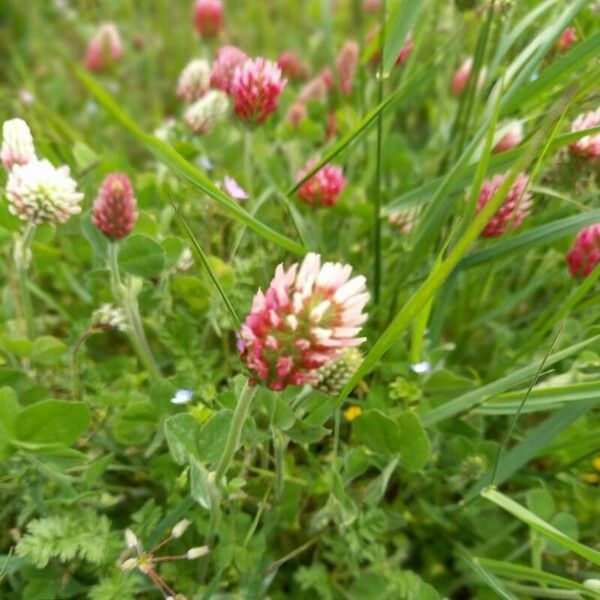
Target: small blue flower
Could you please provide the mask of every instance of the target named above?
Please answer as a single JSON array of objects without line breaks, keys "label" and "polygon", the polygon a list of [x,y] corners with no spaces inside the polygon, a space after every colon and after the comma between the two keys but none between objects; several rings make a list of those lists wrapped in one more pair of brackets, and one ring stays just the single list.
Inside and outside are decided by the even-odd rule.
[{"label": "small blue flower", "polygon": [[190,402],[192,399],[193,394],[192,390],[185,389],[181,389],[176,392],[175,396],[171,399],[171,403],[178,405],[186,404]]}]

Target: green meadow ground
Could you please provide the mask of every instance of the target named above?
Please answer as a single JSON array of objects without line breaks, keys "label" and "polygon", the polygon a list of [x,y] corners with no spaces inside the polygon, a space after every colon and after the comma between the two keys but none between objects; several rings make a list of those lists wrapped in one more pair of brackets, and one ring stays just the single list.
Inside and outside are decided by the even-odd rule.
[{"label": "green meadow ground", "polygon": [[[225,27],[215,39],[199,39],[188,0],[2,0],[0,7],[0,119],[25,118],[32,131],[38,155],[68,166],[83,196],[82,212],[60,225],[44,223],[32,230],[30,266],[18,269],[24,222],[8,212],[5,169],[0,174],[0,599],[163,599],[160,580],[187,599],[471,599],[600,598],[600,561],[600,268],[586,278],[572,278],[564,258],[580,229],[600,222],[599,163],[572,156],[567,148],[584,134],[569,134],[576,116],[599,107],[600,2],[589,0],[387,0],[386,14],[364,12],[361,0],[225,0]],[[279,393],[258,385],[230,464],[224,458],[248,373],[236,349],[236,333],[259,287],[266,290],[278,264],[291,265],[310,250],[366,276],[370,297],[362,356],[346,369],[338,395],[294,385]],[[311,78],[329,66],[335,80],[325,99],[308,103],[306,119],[296,128],[285,117],[307,80],[287,82],[278,109],[263,125],[247,126],[230,111],[205,136],[192,133],[181,118],[186,106],[175,94],[179,73],[192,58],[213,59],[224,43],[273,60],[286,49],[298,52]],[[139,313],[157,369],[146,361],[133,333],[90,328],[91,314],[104,303],[120,303],[110,286],[110,247],[89,216],[103,178],[114,171],[129,175],[140,213],[132,234],[121,241],[116,266]],[[311,157],[342,167],[347,184],[335,207],[316,209],[298,201],[296,174]],[[516,230],[493,238],[479,236],[520,171],[528,173],[532,210]],[[90,74],[83,68],[86,46],[101,22],[115,22],[124,44],[123,58],[103,72]],[[337,91],[336,56],[347,38],[360,42],[359,64],[350,94]],[[149,563],[147,555],[184,518],[192,523],[152,556],[183,556],[189,548],[208,546],[205,557]],[[524,140],[508,153],[492,154],[495,133],[514,119],[523,123]],[[475,211],[481,183],[499,172],[507,181],[482,214]],[[449,91],[454,70],[471,55],[475,72],[460,99]],[[383,76],[369,61],[376,47],[364,38],[384,21]],[[234,177],[251,197],[239,203],[223,193],[223,177]],[[564,53],[555,44],[568,26],[575,27],[576,43]],[[393,65],[409,31],[414,45],[405,64]],[[142,548],[126,552],[125,530],[134,532]],[[190,403],[172,403],[178,390],[192,390]],[[397,211],[412,224],[404,230],[389,220]],[[326,135],[330,114],[335,115],[336,133]]]}]

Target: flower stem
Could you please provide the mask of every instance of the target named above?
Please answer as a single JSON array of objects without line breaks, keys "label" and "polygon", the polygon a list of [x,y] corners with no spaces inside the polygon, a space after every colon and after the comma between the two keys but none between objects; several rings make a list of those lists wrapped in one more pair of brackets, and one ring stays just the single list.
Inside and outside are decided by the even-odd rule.
[{"label": "flower stem", "polygon": [[111,286],[115,299],[123,308],[127,316],[128,322],[130,328],[129,335],[132,343],[142,363],[153,378],[158,380],[161,376],[160,370],[154,358],[145,334],[139,310],[139,305],[137,299],[137,294],[132,285],[123,285],[120,275],[117,260],[118,250],[116,242],[109,245],[109,261],[111,276]]},{"label": "flower stem", "polygon": [[31,299],[28,286],[27,273],[30,259],[29,254],[29,245],[34,232],[35,227],[32,223],[28,223],[21,238],[15,241],[13,256],[17,277],[19,298],[18,303],[23,323],[23,333],[27,338],[32,339],[35,334]]},{"label": "flower stem", "polygon": [[275,491],[275,499],[280,500],[283,494],[285,473],[284,454],[286,443],[286,441],[283,433],[272,428],[276,476]]},{"label": "flower stem", "polygon": [[248,415],[251,403],[257,389],[246,381],[238,399],[226,443],[215,473],[215,482],[220,488],[222,480],[229,468],[239,444],[244,424]]},{"label": "flower stem", "polygon": [[95,333],[96,333],[93,329],[88,329],[79,337],[73,349],[71,359],[71,367],[72,389],[73,397],[76,401],[81,399],[81,390],[79,374],[78,357],[79,352],[85,341]]},{"label": "flower stem", "polygon": [[245,127],[243,135],[244,182],[245,182],[246,189],[250,198],[254,196],[253,177],[252,143],[252,131],[250,127]]}]

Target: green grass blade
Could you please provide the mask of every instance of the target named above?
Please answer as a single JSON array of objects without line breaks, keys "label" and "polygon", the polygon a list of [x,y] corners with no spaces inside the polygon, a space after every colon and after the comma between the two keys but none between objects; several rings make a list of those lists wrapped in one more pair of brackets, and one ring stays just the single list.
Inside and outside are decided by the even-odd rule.
[{"label": "green grass blade", "polygon": [[214,200],[226,214],[243,223],[267,240],[297,255],[303,255],[307,250],[302,246],[257,220],[217,187],[199,170],[176,151],[173,147],[152,135],[148,134],[141,129],[131,117],[124,112],[113,98],[96,82],[94,78],[76,64],[70,64],[71,70],[76,78],[112,116],[119,123],[148,150],[162,162]]},{"label": "green grass blade", "polygon": [[[591,381],[564,386],[550,387],[541,387],[532,391],[526,405],[521,413],[543,412],[556,410],[569,403],[593,399],[600,396],[600,382]],[[500,394],[486,401],[479,407],[472,412],[476,414],[487,415],[513,415],[518,408],[527,390],[520,390]]]},{"label": "green grass blade", "polygon": [[470,488],[464,497],[464,501],[468,502],[476,497],[482,489],[490,485],[493,481],[496,486],[506,481],[522,467],[536,457],[563,431],[577,419],[595,407],[600,401],[600,395],[583,401],[575,402],[563,407],[527,433],[523,439],[499,460],[495,478],[492,470],[488,470],[481,479]]},{"label": "green grass blade", "polygon": [[408,34],[415,23],[424,0],[403,0],[389,16],[385,29],[385,38],[383,47],[382,62],[382,75],[384,78],[388,77],[391,70],[394,66]]},{"label": "green grass blade", "polygon": [[538,227],[519,235],[515,236],[494,244],[489,247],[471,254],[462,260],[456,269],[465,269],[501,259],[514,253],[525,251],[543,244],[549,244],[557,240],[577,232],[582,228],[600,221],[600,208],[577,215],[558,220]]},{"label": "green grass blade", "polygon": [[600,552],[581,543],[573,539],[560,531],[521,505],[497,490],[492,488],[487,488],[481,492],[481,496],[490,501],[511,514],[545,537],[552,540],[597,565],[600,565]]},{"label": "green grass blade", "polygon": [[473,559],[484,567],[495,574],[503,578],[516,581],[533,582],[539,585],[551,585],[577,591],[584,595],[593,598],[597,598],[597,593],[577,582],[568,579],[564,577],[536,569],[529,566],[486,558],[478,557]]},{"label": "green grass blade", "polygon": [[[426,413],[422,419],[424,425],[431,426],[441,421],[466,411],[481,403],[486,399],[520,384],[534,375],[539,367],[537,362],[516,370],[503,377],[460,396]],[[546,365],[551,366],[577,353],[600,339],[600,335],[596,335],[581,342],[568,347],[549,356]]]},{"label": "green grass blade", "polygon": [[234,325],[237,330],[241,329],[241,322],[236,312],[226,294],[207,257],[180,210],[172,199],[172,205],[176,215],[183,230],[188,237],[197,256],[200,260],[207,271],[211,279],[222,299],[232,318]]},{"label": "green grass blade", "polygon": [[519,600],[516,596],[505,587],[502,581],[484,567],[481,564],[478,560],[474,558],[463,547],[459,546],[457,548],[459,556],[472,571],[489,587],[498,594],[498,596],[507,600]]}]

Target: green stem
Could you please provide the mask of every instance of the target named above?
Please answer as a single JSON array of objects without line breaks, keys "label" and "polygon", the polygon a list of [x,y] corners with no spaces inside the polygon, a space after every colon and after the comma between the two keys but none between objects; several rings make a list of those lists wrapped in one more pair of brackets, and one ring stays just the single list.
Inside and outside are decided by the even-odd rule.
[{"label": "green stem", "polygon": [[253,199],[254,193],[253,178],[252,143],[252,129],[248,126],[244,128],[243,139],[244,181],[249,197]]},{"label": "green stem", "polygon": [[277,431],[273,428],[272,430],[275,462],[276,479],[275,490],[275,499],[280,500],[283,494],[285,473],[284,454],[286,443],[283,433]]},{"label": "green stem", "polygon": [[71,364],[72,390],[74,400],[81,400],[81,390],[78,363],[78,354],[85,341],[95,333],[97,333],[94,330],[88,329],[78,339],[72,351]]},{"label": "green stem", "polygon": [[[382,142],[383,132],[383,114],[381,111],[377,117],[377,143],[374,203],[374,298],[375,307],[379,304],[381,287],[381,264],[382,260],[381,247],[381,206],[382,184],[382,158],[383,146]],[[384,76],[382,67],[384,58],[382,52],[382,57],[381,68],[378,74],[378,96],[377,103],[382,104],[384,96]],[[381,21],[380,48],[384,47],[385,38],[386,4],[384,0],[381,10]]]},{"label": "green stem", "polygon": [[509,582],[504,582],[507,588],[513,591],[530,597],[541,598],[546,598],[564,600],[573,599],[577,600],[582,598],[580,592],[576,590],[542,588],[534,586],[530,586]]},{"label": "green stem", "polygon": [[115,299],[122,307],[125,311],[130,329],[129,333],[131,341],[142,363],[150,374],[152,378],[157,379],[161,378],[160,370],[154,358],[145,334],[139,310],[137,295],[132,285],[123,285],[119,271],[117,258],[118,250],[116,242],[109,245],[109,261],[111,276],[111,286]]},{"label": "green stem", "polygon": [[35,334],[32,305],[29,291],[27,274],[29,263],[29,245],[35,229],[35,227],[32,223],[28,223],[21,238],[16,240],[13,255],[18,284],[19,298],[18,303],[20,307],[21,316],[23,321],[23,333],[27,338],[32,339]]},{"label": "green stem", "polygon": [[239,444],[244,424],[248,415],[252,400],[257,389],[246,381],[238,399],[231,424],[226,443],[215,473],[215,483],[219,487],[231,464]]}]

